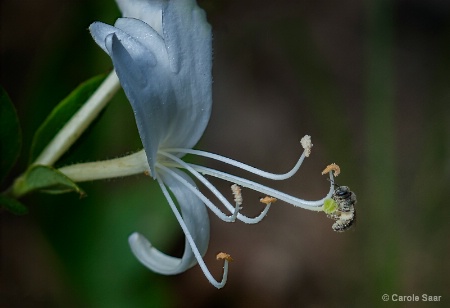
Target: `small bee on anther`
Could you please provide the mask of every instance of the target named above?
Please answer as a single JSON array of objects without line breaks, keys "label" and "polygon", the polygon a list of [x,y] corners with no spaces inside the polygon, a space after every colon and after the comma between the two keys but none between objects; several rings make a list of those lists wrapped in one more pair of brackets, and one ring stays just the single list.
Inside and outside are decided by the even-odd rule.
[{"label": "small bee on anther", "polygon": [[356,195],[346,186],[340,186],[334,183],[332,184],[337,187],[334,192],[331,198],[334,200],[337,206],[335,210],[327,215],[330,218],[335,220],[336,222],[333,224],[332,229],[337,232],[343,232],[349,229],[353,225],[356,220],[356,212],[354,206],[357,202]]},{"label": "small bee on anther", "polygon": [[356,196],[347,186],[340,186],[334,183],[333,183],[337,188],[334,192],[331,199],[335,200],[338,205],[338,209],[341,211],[345,212],[349,212],[352,207],[357,203]]},{"label": "small bee on anther", "polygon": [[336,221],[332,226],[332,229],[337,232],[343,232],[351,228],[351,227],[354,223],[356,220],[356,213],[354,209],[354,208],[349,212],[339,212],[340,214],[339,218]]}]

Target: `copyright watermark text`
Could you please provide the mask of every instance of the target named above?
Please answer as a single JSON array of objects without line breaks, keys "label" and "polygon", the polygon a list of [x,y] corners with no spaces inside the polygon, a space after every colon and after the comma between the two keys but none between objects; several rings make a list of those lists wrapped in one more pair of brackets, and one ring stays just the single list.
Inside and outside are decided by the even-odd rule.
[{"label": "copyright watermark text", "polygon": [[425,294],[417,295],[413,294],[409,295],[403,295],[395,294],[395,293],[391,295],[387,294],[383,294],[381,298],[382,298],[383,301],[404,302],[440,302],[443,296],[439,295],[433,295]]}]

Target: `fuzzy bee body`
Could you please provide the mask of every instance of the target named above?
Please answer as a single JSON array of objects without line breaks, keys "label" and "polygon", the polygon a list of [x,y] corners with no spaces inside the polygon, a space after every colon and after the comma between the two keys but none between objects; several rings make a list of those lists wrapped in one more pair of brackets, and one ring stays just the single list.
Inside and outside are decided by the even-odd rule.
[{"label": "fuzzy bee body", "polygon": [[332,196],[332,199],[337,203],[337,209],[333,212],[327,215],[328,217],[337,221],[333,224],[332,229],[337,232],[343,232],[347,230],[355,223],[356,219],[356,212],[354,206],[357,203],[356,196],[347,186],[338,186],[335,184],[337,187]]},{"label": "fuzzy bee body", "polygon": [[351,228],[355,222],[356,220],[356,212],[353,210],[349,212],[340,212],[341,214],[334,224],[332,225],[332,229],[337,232],[343,232]]},{"label": "fuzzy bee body", "polygon": [[356,195],[346,186],[338,186],[338,187],[334,192],[332,196],[332,198],[338,205],[338,209],[343,212],[348,212],[352,210],[357,201],[356,199]]}]

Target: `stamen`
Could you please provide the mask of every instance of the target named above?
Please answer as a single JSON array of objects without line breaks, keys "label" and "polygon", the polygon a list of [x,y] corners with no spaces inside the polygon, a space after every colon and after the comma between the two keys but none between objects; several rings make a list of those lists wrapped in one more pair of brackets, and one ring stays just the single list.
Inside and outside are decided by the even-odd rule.
[{"label": "stamen", "polygon": [[311,136],[307,135],[305,135],[301,140],[300,142],[305,151],[305,155],[307,158],[311,154],[311,150],[313,146],[313,145],[311,141]]},{"label": "stamen", "polygon": [[[249,188],[264,194],[270,195],[276,198],[284,201],[295,206],[314,211],[322,211],[322,206],[325,199],[330,198],[334,190],[333,187],[333,176],[330,172],[330,189],[327,195],[322,199],[315,201],[310,201],[297,198],[263,185],[243,178],[232,175],[206,167],[193,164],[188,164],[177,157],[168,153],[162,152],[158,152],[162,155],[172,159],[175,163],[165,162],[166,166],[181,168],[185,168],[201,181],[209,188],[230,211],[232,211],[232,207],[220,193],[202,176],[197,172],[219,178],[229,182],[235,183],[243,187]],[[248,223],[256,223],[254,222],[246,222],[239,213],[238,219]],[[268,209],[266,208],[259,217]]]},{"label": "stamen", "polygon": [[156,174],[156,178],[172,210],[182,229],[191,248],[193,253],[196,258],[198,263],[209,282],[219,289],[223,287],[226,283],[228,274],[228,260],[224,260],[224,270],[221,282],[216,281],[208,269],[198,249],[196,244],[191,235],[185,223],[174,202],[163,182],[160,176]]},{"label": "stamen", "polygon": [[168,153],[179,153],[190,154],[212,159],[216,160],[241,169],[262,177],[274,180],[284,180],[291,177],[298,171],[300,167],[303,162],[306,155],[306,148],[293,168],[289,171],[283,174],[277,174],[264,171],[232,159],[215,154],[198,150],[178,148],[167,148],[169,149],[159,150],[158,153],[164,155]]},{"label": "stamen", "polygon": [[337,177],[340,173],[340,168],[337,164],[333,163],[329,165],[322,171],[321,175],[322,174],[323,175],[331,171],[334,171],[334,176]]},{"label": "stamen", "polygon": [[181,183],[198,197],[201,199],[210,210],[214,212],[214,214],[222,220],[226,222],[234,222],[236,218],[238,212],[240,208],[235,208],[233,215],[228,216],[225,214],[216,206],[203,194],[195,187],[193,186],[188,182],[180,176],[168,168],[164,166],[157,162],[156,167],[161,169],[168,173],[169,173]]},{"label": "stamen", "polygon": [[[176,163],[165,162],[165,166],[168,166],[186,169],[208,188],[218,199],[229,211],[234,213],[235,209],[221,193],[203,176],[188,164],[179,158],[171,154],[167,153],[159,153],[173,160]],[[237,219],[245,223],[250,224],[255,224],[261,221],[265,216],[270,208],[270,205],[267,205],[261,213],[257,217],[251,218],[248,217],[239,213],[238,212]],[[225,221],[230,221],[228,220],[224,220],[217,212],[221,213],[219,209],[208,199],[202,195],[206,200],[205,200],[200,196],[198,195],[213,212],[220,218]],[[201,193],[197,190],[196,194]],[[161,164],[157,165],[162,168]]]},{"label": "stamen", "polygon": [[[315,201],[311,201],[300,199],[279,191],[255,182],[219,171],[210,168],[197,165],[184,163],[199,172],[203,174],[213,176],[224,180],[230,182],[235,183],[241,186],[241,187],[245,187],[267,195],[273,196],[273,197],[286,202],[295,206],[314,211],[322,211],[322,206],[324,202],[327,198],[330,198],[334,190],[333,187],[333,176],[330,172],[330,189],[327,195],[323,198],[319,200]],[[185,167],[184,166],[177,166],[179,167]]]}]

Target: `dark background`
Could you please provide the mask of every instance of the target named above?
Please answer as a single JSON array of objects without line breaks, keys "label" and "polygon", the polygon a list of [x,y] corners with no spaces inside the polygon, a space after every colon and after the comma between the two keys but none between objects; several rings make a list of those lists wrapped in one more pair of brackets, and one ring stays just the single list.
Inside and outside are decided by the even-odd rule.
[{"label": "dark background", "polygon": [[[450,2],[422,0],[310,1],[203,0],[198,3],[205,9],[214,34],[214,106],[209,126],[197,148],[221,154],[273,172],[283,172],[292,166],[301,152],[298,142],[304,134],[312,135],[313,152],[293,179],[273,185],[281,190],[306,199],[322,199],[329,184],[320,173],[327,164],[335,162],[343,169],[336,182],[350,187],[358,196],[356,227],[343,234],[334,233],[325,215],[306,211],[280,202],[274,204],[267,217],[259,225],[227,224],[211,215],[211,242],[205,261],[216,278],[221,276],[221,263],[214,260],[216,252],[225,251],[233,255],[227,286],[218,291],[209,284],[198,266],[181,275],[170,277],[154,274],[139,264],[129,250],[127,238],[132,231],[142,232],[164,251],[181,255],[184,238],[157,185],[145,176],[81,184],[89,197],[80,200],[75,194],[54,196],[34,194],[22,199],[30,208],[29,215],[17,217],[5,212],[0,213],[1,235],[0,307],[279,307],[382,306],[382,294],[443,296],[434,306],[448,306],[450,302],[449,190],[450,174]],[[1,83],[17,107],[24,136],[23,154],[10,180],[26,169],[29,146],[34,132],[54,106],[77,85],[91,76],[109,71],[112,67],[109,57],[93,42],[87,29],[91,22],[98,20],[111,24],[120,14],[113,1],[2,0],[0,16]],[[121,91],[111,102],[101,118],[85,137],[58,164],[114,158],[141,148],[131,108]],[[258,195],[244,189],[244,213],[250,215],[259,213]],[[217,182],[225,195],[230,184]],[[211,167],[224,168],[206,160]]]}]

